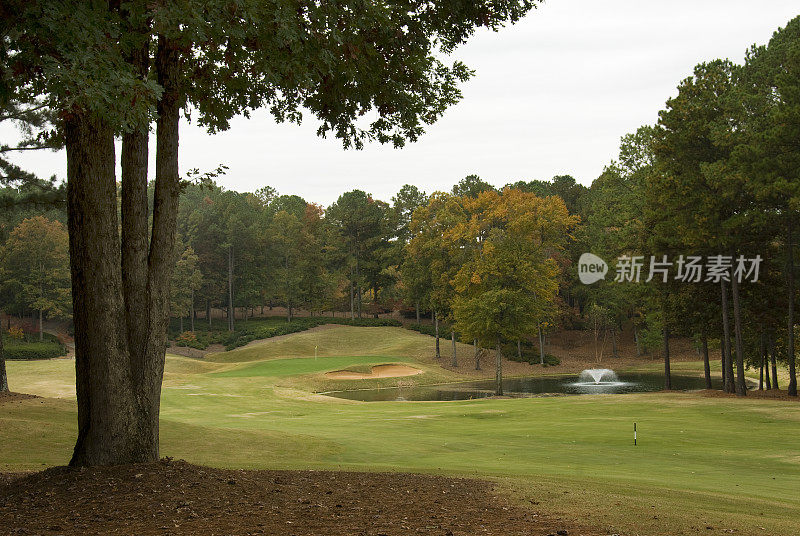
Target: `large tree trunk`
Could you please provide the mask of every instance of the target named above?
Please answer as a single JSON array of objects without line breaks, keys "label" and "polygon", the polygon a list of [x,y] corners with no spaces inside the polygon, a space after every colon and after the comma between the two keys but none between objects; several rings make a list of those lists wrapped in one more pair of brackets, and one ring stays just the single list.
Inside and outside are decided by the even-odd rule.
[{"label": "large tree trunk", "polygon": [[43,333],[44,335],[43,326],[43,310],[39,308],[38,313],[38,322],[39,336],[39,340],[40,342],[44,340]]},{"label": "large tree trunk", "polygon": [[2,337],[2,333],[0,333],[0,393],[7,392],[9,391],[6,369],[3,342]]},{"label": "large tree trunk", "polygon": [[147,333],[148,341],[143,362],[133,364],[141,373],[139,381],[143,403],[140,409],[140,421],[147,435],[147,460],[153,461],[159,458],[159,413],[169,317],[170,283],[174,266],[175,235],[180,193],[181,189],[178,162],[179,138],[179,119],[182,106],[179,87],[180,69],[180,52],[176,43],[160,36],[156,56],[157,80],[164,90],[157,106],[156,143],[156,164],[152,228],[147,267],[148,271],[149,328]]},{"label": "large tree trunk", "polygon": [[709,353],[707,333],[704,327],[701,334],[702,338],[702,347],[704,366],[704,373],[705,383],[706,389],[712,389],[712,385],[710,369]]},{"label": "large tree trunk", "polygon": [[747,392],[744,367],[744,356],[741,320],[741,313],[739,284],[738,277],[734,274],[731,279],[733,300],[734,318],[734,328],[736,351],[736,383],[735,387],[737,396],[746,396]]},{"label": "large tree trunk", "polygon": [[672,390],[671,381],[670,358],[670,349],[669,340],[670,336],[668,327],[665,321],[663,331],[664,353],[665,386],[665,390]]},{"label": "large tree trunk", "polygon": [[727,287],[723,278],[720,280],[721,288],[721,305],[723,320],[723,340],[724,362],[723,370],[724,388],[724,392],[732,393],[735,391],[730,341],[730,321],[727,296]]},{"label": "large tree trunk", "polygon": [[481,370],[480,363],[480,349],[478,345],[478,340],[474,339],[473,343],[474,347],[475,369],[476,370]]},{"label": "large tree trunk", "polygon": [[78,436],[70,465],[102,465],[147,461],[148,457],[142,453],[137,420],[137,407],[124,314],[121,269],[121,247],[118,227],[115,165],[114,132],[106,123],[85,113],[76,113],[65,121],[65,139],[68,165],[67,205],[73,304],[77,403],[78,409]]},{"label": "large tree trunk", "polygon": [[789,374],[788,396],[797,396],[797,383],[795,358],[794,331],[795,278],[794,269],[793,224],[791,218],[788,225],[787,239],[787,253],[788,257],[787,268],[787,288],[789,300],[787,315],[787,354]]},{"label": "large tree trunk", "polygon": [[415,309],[416,317],[416,321],[417,325],[420,325],[420,311],[419,300],[416,300]]},{"label": "large tree trunk", "polygon": [[195,318],[196,314],[195,309],[195,292],[193,288],[191,291],[191,295],[190,318],[190,328],[193,333],[195,330]]},{"label": "large tree trunk", "polygon": [[[96,118],[80,113],[73,114],[65,123],[68,164],[68,216],[72,281],[73,293],[79,431],[71,465],[102,465],[156,461],[159,455],[159,413],[169,308],[169,284],[172,271],[176,221],[180,188],[178,173],[178,122],[181,105],[178,99],[179,50],[161,38],[157,54],[158,83],[165,89],[158,104],[156,178],[150,246],[147,251],[147,200],[141,201],[142,185],[147,183],[143,140],[128,139],[124,160],[125,164],[122,209],[125,227],[123,244],[118,229],[113,130]],[[136,245],[145,244],[146,257]]]},{"label": "large tree trunk", "polygon": [[502,375],[502,362],[501,345],[499,337],[496,346],[496,384],[495,382],[496,389],[496,396],[503,396]]}]

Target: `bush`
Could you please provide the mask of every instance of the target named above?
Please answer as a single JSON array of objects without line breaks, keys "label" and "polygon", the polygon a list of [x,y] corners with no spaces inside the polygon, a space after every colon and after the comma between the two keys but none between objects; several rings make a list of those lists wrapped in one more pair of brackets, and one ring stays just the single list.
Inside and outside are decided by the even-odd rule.
[{"label": "bush", "polygon": [[8,330],[8,335],[11,339],[18,340],[22,340],[24,337],[24,332],[22,328],[17,326],[11,326]]},{"label": "bush", "polygon": [[560,359],[557,357],[551,354],[545,354],[544,358],[544,362],[543,366],[556,366],[560,364]]},{"label": "bush", "polygon": [[185,331],[176,337],[175,341],[175,345],[179,347],[188,347],[203,350],[209,347],[208,337],[199,337],[196,333],[189,331]]},{"label": "bush", "polygon": [[66,349],[64,345],[56,341],[30,342],[13,339],[8,339],[4,344],[4,355],[7,360],[27,360],[50,359],[66,355]]},{"label": "bush", "polygon": [[[407,329],[413,330],[426,335],[435,336],[435,326],[430,324],[407,324]],[[450,338],[451,327],[443,323],[440,323],[439,328],[439,334],[441,338]],[[462,342],[458,334],[456,332],[456,337],[459,342]],[[470,345],[473,341],[469,341]]]}]

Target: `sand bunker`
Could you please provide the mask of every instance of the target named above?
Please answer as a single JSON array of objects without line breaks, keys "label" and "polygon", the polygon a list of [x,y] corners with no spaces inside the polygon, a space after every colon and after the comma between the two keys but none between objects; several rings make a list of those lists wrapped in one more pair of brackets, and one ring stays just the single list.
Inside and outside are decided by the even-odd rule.
[{"label": "sand bunker", "polygon": [[371,368],[371,373],[362,373],[344,370],[327,372],[326,376],[330,378],[351,380],[358,379],[384,378],[410,376],[417,375],[424,371],[409,366],[401,365],[378,365]]}]

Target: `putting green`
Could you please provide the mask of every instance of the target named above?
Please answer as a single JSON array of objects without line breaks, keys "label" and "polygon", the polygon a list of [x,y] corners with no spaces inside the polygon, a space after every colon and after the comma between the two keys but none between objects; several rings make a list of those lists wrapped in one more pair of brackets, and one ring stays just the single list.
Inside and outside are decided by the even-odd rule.
[{"label": "putting green", "polygon": [[[418,343],[397,329],[401,342],[382,341],[378,352],[368,346],[337,350],[315,361],[306,341],[298,341],[306,350],[291,346],[292,336],[279,342],[284,354],[271,349],[261,357],[250,353],[238,363],[228,355],[211,363],[169,356],[162,400],[162,454],[213,466],[252,468],[298,468],[418,471],[497,478],[504,490],[544,512],[579,519],[609,531],[630,534],[721,534],[730,529],[739,534],[800,534],[800,446],[800,405],[781,401],[708,398],[683,393],[567,397],[451,402],[353,402],[310,394],[327,370],[394,362],[421,367],[431,379],[440,373],[404,352]],[[0,470],[26,470],[67,462],[75,435],[75,403],[71,395],[61,399],[32,399],[0,407]],[[9,362],[9,379],[15,391],[56,396],[73,378],[72,361]],[[344,336],[369,340],[348,330],[393,328],[345,328]],[[638,423],[639,445],[633,446],[633,422]],[[329,337],[338,328],[318,332]],[[358,385],[381,380],[353,380]]]}]

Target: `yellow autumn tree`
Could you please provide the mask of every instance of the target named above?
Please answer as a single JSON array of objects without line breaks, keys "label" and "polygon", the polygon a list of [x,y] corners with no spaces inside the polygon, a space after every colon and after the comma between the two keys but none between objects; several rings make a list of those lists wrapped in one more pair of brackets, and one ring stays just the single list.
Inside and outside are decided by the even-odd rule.
[{"label": "yellow autumn tree", "polygon": [[502,396],[502,365],[501,340],[516,341],[537,331],[540,323],[551,318],[557,298],[559,266],[554,256],[565,247],[570,232],[578,218],[569,215],[563,200],[557,197],[541,197],[515,189],[507,189],[500,193],[492,191],[483,192],[474,198],[465,198],[460,200],[465,212],[462,221],[450,227],[450,240],[469,245],[465,258],[453,280],[455,295],[452,306],[457,330],[465,337],[494,343],[496,347],[496,393]]}]

